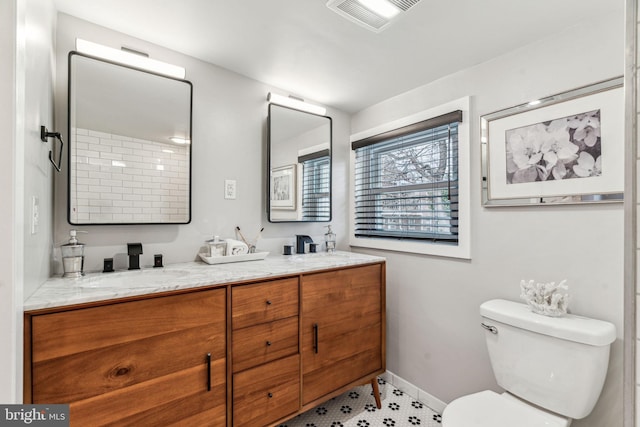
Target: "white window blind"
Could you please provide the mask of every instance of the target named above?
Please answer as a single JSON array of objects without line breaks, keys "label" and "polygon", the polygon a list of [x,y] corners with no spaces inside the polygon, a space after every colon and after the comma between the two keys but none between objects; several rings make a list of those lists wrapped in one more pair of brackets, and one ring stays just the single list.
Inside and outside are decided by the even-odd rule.
[{"label": "white window blind", "polygon": [[455,111],[450,113],[354,142],[351,147],[355,150],[355,237],[422,240],[458,244],[458,123],[462,121],[462,111]]},{"label": "white window blind", "polygon": [[330,172],[331,160],[328,149],[319,152],[304,156],[298,158],[298,162],[302,164],[303,172],[302,210],[303,220],[308,221],[331,221],[330,189],[331,187]]}]

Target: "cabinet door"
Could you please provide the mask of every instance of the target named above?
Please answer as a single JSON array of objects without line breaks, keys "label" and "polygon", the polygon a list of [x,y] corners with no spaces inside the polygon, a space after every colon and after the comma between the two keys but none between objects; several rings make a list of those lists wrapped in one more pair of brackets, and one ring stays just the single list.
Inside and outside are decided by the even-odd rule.
[{"label": "cabinet door", "polygon": [[302,276],[302,325],[303,405],[362,378],[375,373],[383,369],[383,329],[382,320],[383,296],[382,265],[373,265]]},{"label": "cabinet door", "polygon": [[71,425],[170,425],[183,423],[206,426],[224,426],[226,421],[226,299],[224,288],[183,294],[33,316],[31,320],[32,334],[32,403],[70,403]]}]

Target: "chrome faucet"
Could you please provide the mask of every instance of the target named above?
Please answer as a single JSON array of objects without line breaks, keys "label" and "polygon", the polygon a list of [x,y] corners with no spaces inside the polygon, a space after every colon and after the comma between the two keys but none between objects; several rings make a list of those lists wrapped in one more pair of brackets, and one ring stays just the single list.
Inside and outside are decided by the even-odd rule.
[{"label": "chrome faucet", "polygon": [[139,260],[139,255],[143,254],[142,243],[127,243],[128,252],[129,260],[129,270],[133,270],[140,269]]}]

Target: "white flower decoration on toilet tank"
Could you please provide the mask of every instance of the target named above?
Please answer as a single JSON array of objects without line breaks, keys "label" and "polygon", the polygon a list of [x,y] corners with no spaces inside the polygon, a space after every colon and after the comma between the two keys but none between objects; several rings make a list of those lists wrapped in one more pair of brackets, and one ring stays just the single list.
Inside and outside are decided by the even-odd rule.
[{"label": "white flower decoration on toilet tank", "polygon": [[524,299],[534,313],[550,316],[561,316],[566,314],[569,302],[568,287],[565,279],[557,284],[555,282],[545,283],[534,283],[534,280],[525,281],[521,280],[520,284],[521,290],[520,298]]}]

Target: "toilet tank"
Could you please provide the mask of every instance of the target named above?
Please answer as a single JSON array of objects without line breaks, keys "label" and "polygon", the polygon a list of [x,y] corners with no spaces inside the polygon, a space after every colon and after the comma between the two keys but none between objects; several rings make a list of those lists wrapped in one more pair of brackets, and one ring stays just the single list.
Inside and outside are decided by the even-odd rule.
[{"label": "toilet tank", "polygon": [[505,300],[492,300],[481,304],[480,309],[489,355],[494,373],[499,385],[516,396],[556,413],[575,419],[584,418],[591,412],[600,395],[608,369],[610,345],[616,338],[615,326],[611,323],[569,314],[561,317],[548,317],[531,312],[527,305]]}]

